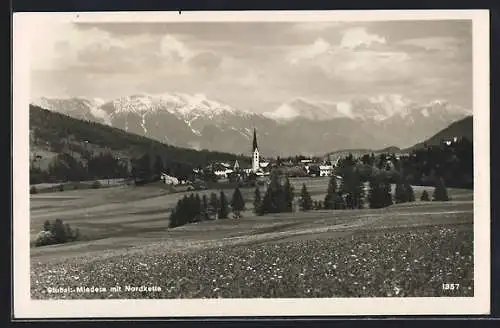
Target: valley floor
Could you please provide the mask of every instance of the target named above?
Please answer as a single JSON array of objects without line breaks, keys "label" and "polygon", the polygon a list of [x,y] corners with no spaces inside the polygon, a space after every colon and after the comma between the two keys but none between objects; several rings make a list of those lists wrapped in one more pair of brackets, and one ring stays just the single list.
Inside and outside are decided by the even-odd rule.
[{"label": "valley floor", "polygon": [[[167,210],[183,195],[173,194],[151,187],[132,190],[130,186],[97,190],[80,190],[48,195],[31,195],[31,233],[36,235],[45,219],[61,218],[73,227],[78,227],[92,240],[31,249],[31,289],[33,298],[127,298],[302,297],[473,296],[473,214],[472,191],[449,190],[453,200],[449,202],[419,202],[394,205],[386,209],[300,212],[256,217],[248,210],[242,219],[204,222],[168,229]],[[323,185],[309,188],[318,199],[324,196],[327,180]],[[127,286],[148,286],[156,290],[147,292],[126,290]],[[442,283],[459,283],[459,290],[442,290]],[[106,288],[97,293],[81,291],[80,287]],[[65,293],[49,293],[49,288],[67,288]],[[417,200],[424,188],[414,187]],[[252,190],[243,190],[244,197],[250,197]],[[110,288],[121,285],[122,291]]]}]

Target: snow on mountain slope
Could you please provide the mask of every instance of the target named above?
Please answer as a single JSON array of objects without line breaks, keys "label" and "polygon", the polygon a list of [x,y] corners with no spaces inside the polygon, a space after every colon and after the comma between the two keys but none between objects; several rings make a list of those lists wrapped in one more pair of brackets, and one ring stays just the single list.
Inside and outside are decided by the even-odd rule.
[{"label": "snow on mountain slope", "polygon": [[283,104],[273,111],[261,114],[249,112],[234,108],[222,102],[211,99],[201,94],[165,93],[157,95],[145,94],[126,96],[105,102],[99,99],[72,98],[66,99],[42,98],[35,100],[33,104],[77,118],[104,123],[134,133],[182,147],[191,147],[240,153],[246,152],[253,135],[253,128],[257,128],[261,150],[265,153],[282,155],[302,153],[323,153],[339,148],[369,148],[378,149],[390,146],[406,147],[415,144],[436,133],[456,120],[472,114],[470,110],[439,100],[423,104],[395,94],[372,97],[357,97],[349,101],[337,102],[319,101],[302,98],[297,98]]},{"label": "snow on mountain slope", "polygon": [[199,94],[191,95],[179,93],[168,93],[157,95],[151,95],[147,94],[127,96],[116,99],[111,102],[112,107],[115,113],[129,112],[136,113],[156,111],[167,111],[173,114],[189,117],[200,115],[213,116],[228,113],[234,114],[242,111],[237,110],[228,105],[209,99],[204,94]]}]

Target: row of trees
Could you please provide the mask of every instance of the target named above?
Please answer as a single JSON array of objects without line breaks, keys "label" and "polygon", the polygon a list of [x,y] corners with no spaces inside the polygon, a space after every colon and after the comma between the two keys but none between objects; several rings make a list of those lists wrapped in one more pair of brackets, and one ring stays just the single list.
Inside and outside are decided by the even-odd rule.
[{"label": "row of trees", "polygon": [[[386,175],[381,174],[372,177],[369,181],[368,194],[365,190],[364,183],[358,170],[355,168],[344,172],[343,178],[338,186],[337,177],[332,176],[329,182],[327,193],[323,201],[314,201],[307,190],[307,186],[303,184],[299,195],[298,204],[300,211],[306,211],[316,209],[363,209],[366,202],[370,208],[381,208],[389,206],[395,203],[415,202],[415,194],[409,180],[405,178],[398,178],[393,196],[391,184]],[[254,202],[254,210],[256,214],[261,215],[271,213],[294,212],[293,206],[295,195],[293,187],[287,177],[282,185],[278,174],[272,174],[270,183],[263,198],[258,187],[255,189]],[[443,179],[438,179],[435,188],[432,199],[438,201],[446,201],[450,199]],[[421,198],[422,202],[429,200],[428,192],[424,191]]]},{"label": "row of trees", "polygon": [[282,183],[282,177],[275,170],[271,176],[271,180],[263,197],[261,195],[259,187],[256,187],[254,197],[254,212],[259,215],[263,215],[271,213],[293,212],[294,189],[287,176],[284,181],[286,182]]},{"label": "row of trees", "polygon": [[191,193],[189,196],[186,195],[178,201],[176,206],[172,211],[169,218],[169,226],[173,228],[190,223],[218,219],[228,219],[230,211],[233,213],[233,218],[241,218],[241,212],[245,210],[245,201],[239,188],[236,188],[233,193],[231,200],[228,202],[227,198],[224,191],[220,191],[219,196],[215,193],[211,193],[209,198],[206,194],[200,197],[200,195]]}]

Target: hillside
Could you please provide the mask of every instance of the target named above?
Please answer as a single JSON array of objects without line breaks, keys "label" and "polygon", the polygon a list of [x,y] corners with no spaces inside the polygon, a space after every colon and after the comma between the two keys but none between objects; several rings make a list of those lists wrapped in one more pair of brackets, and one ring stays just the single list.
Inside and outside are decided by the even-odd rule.
[{"label": "hillside", "polygon": [[451,124],[447,127],[426,140],[411,147],[404,151],[410,151],[416,149],[422,148],[426,145],[431,146],[441,145],[442,140],[449,139],[455,137],[461,137],[473,142],[473,116],[467,116],[467,117],[457,121]]},{"label": "hillside", "polygon": [[424,148],[424,145],[433,146],[440,145],[443,140],[450,139],[454,137],[461,137],[471,141],[473,140],[473,116],[468,116],[455,122],[454,122],[445,128],[424,141],[418,143],[411,147],[405,149],[401,149],[395,146],[374,150],[376,149],[346,149],[334,151],[325,155],[333,159],[339,158],[351,154],[356,157],[361,156],[365,154],[374,153],[375,155],[383,153],[389,153],[402,154],[411,152],[413,150]]},{"label": "hillside", "polygon": [[44,109],[37,106],[30,105],[30,147],[32,158],[36,157],[38,162],[50,161],[52,157],[62,153],[69,153],[76,158],[83,158],[85,154],[93,154],[107,151],[118,157],[126,159],[131,158],[136,158],[145,154],[158,155],[167,163],[185,164],[194,167],[200,166],[212,161],[224,161],[233,162],[237,159],[242,164],[250,162],[249,158],[241,155],[203,150],[199,151],[191,149],[186,149],[164,144],[160,142],[99,123],[75,119],[68,116]]}]

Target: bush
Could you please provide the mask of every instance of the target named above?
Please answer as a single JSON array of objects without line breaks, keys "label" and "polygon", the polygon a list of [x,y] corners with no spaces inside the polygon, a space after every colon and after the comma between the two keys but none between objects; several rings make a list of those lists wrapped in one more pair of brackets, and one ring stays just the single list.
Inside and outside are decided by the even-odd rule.
[{"label": "bush", "polygon": [[427,191],[428,190],[424,190],[421,196],[420,200],[423,201],[430,201],[429,195]]},{"label": "bush", "polygon": [[92,189],[97,189],[101,187],[101,183],[97,180],[93,182],[91,186]]},{"label": "bush", "polygon": [[38,192],[37,188],[34,186],[33,185],[30,189],[30,194],[37,194]]},{"label": "bush", "polygon": [[40,231],[35,238],[35,246],[39,247],[40,246],[51,245],[56,243],[54,235],[50,231],[46,231],[44,230],[45,231]]},{"label": "bush", "polygon": [[433,194],[433,201],[449,201],[450,199],[447,192],[447,189],[442,178],[440,178],[439,180],[438,178]]},{"label": "bush", "polygon": [[44,221],[43,230],[36,235],[35,240],[35,246],[41,246],[64,243],[81,239],[81,235],[78,229],[74,230],[68,224],[64,224],[62,220],[56,219],[53,224],[48,220]]}]

